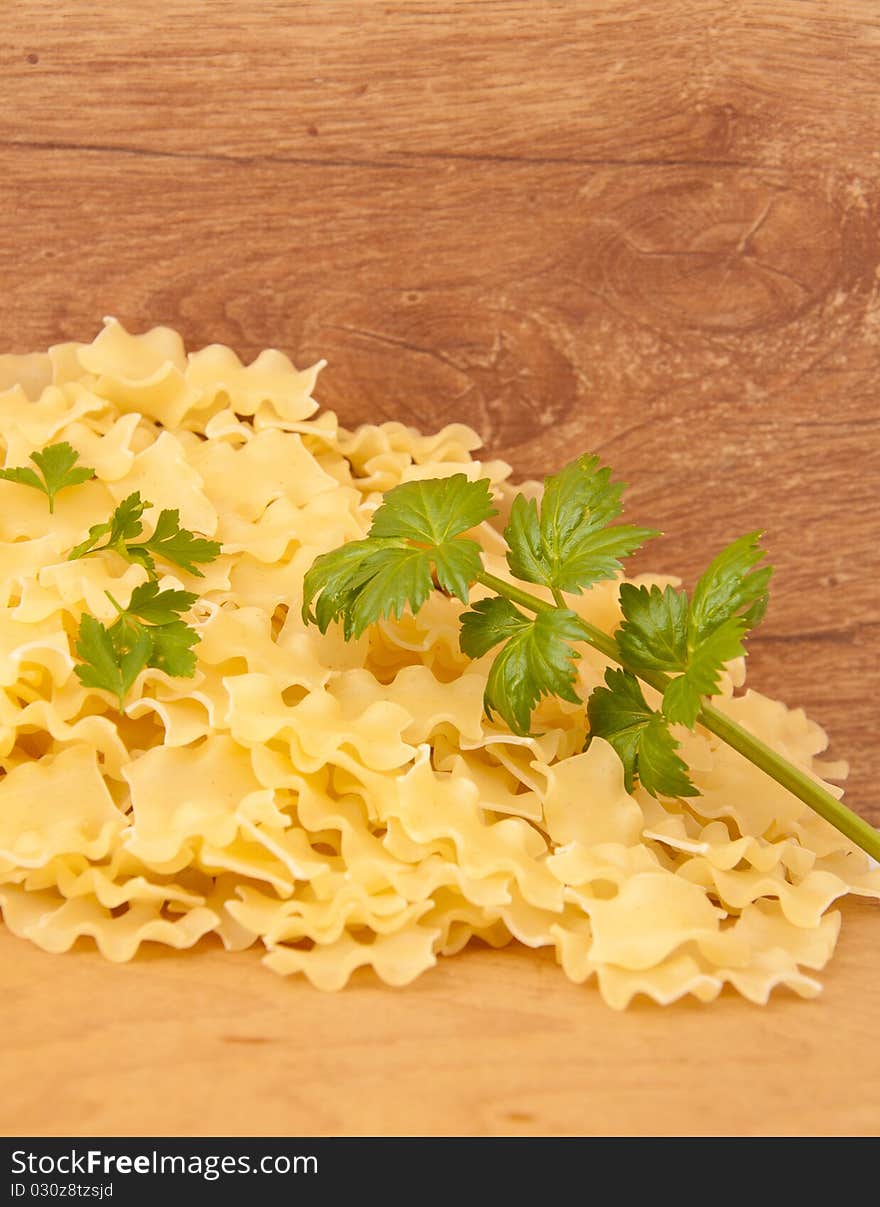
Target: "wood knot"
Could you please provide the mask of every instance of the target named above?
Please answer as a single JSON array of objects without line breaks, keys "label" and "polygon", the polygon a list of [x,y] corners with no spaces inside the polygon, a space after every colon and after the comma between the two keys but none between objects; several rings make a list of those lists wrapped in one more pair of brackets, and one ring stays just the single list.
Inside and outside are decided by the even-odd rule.
[{"label": "wood knot", "polygon": [[715,179],[684,181],[630,198],[606,224],[600,247],[604,284],[614,305],[663,329],[690,327],[714,331],[742,331],[785,324],[821,300],[834,283],[840,271],[841,241],[837,215],[825,201],[815,196],[749,183]]}]

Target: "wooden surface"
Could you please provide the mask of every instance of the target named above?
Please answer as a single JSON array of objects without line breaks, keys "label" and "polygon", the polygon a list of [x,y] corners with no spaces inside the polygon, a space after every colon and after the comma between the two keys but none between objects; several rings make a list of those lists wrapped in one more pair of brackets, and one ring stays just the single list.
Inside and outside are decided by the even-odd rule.
[{"label": "wooden surface", "polygon": [[[632,484],[630,514],[670,534],[651,551],[650,565],[692,576],[724,540],[763,525],[778,570],[771,609],[751,660],[750,681],[807,709],[834,733],[833,754],[851,760],[850,804],[880,821],[878,796],[880,381],[880,151],[880,8],[860,0],[675,0],[536,3],[282,3],[23,0],[0,8],[0,328],[10,351],[92,337],[106,312],[136,329],[170,322],[195,346],[220,339],[246,355],[277,344],[302,363],[328,358],[318,397],[349,422],[395,416],[428,428],[463,418],[524,476],[548,470],[582,447],[600,451]],[[820,1004],[781,999],[763,1013],[731,999],[714,1008],[639,1009],[621,1019],[530,953],[472,951],[401,994],[365,982],[333,1000],[262,973],[249,955],[154,956],[115,969],[88,952],[49,958],[2,934],[0,1051],[16,1094],[1,1108],[6,1129],[38,1131],[876,1131],[880,1097],[868,1002],[880,985],[875,909],[854,906]]]},{"label": "wooden surface", "polygon": [[643,1003],[624,1013],[611,1012],[589,988],[568,983],[552,960],[518,947],[500,951],[474,948],[447,960],[406,990],[387,989],[360,972],[344,994],[326,995],[268,973],[249,952],[230,956],[217,947],[186,954],[163,952],[111,967],[92,951],[62,958],[38,952],[1,933],[0,1059],[9,1071],[0,1103],[0,1129],[4,1134],[381,1135],[877,1134],[880,1115],[880,1055],[876,1041],[876,908],[851,903],[835,966],[822,997],[810,1003],[783,995],[767,1010],[725,997],[707,1008],[690,1002],[665,1010]]}]

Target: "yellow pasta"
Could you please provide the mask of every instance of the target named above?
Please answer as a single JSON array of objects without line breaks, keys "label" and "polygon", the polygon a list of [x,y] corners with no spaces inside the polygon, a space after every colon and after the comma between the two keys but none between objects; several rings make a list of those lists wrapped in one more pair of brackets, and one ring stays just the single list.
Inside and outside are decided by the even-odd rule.
[{"label": "yellow pasta", "polygon": [[[665,1005],[687,995],[710,1002],[726,986],[762,1004],[778,985],[810,997],[836,943],[840,919],[829,907],[848,892],[880,897],[880,876],[858,849],[757,769],[707,733],[681,734],[700,797],[663,803],[624,786],[620,760],[600,738],[583,751],[584,710],[553,699],[540,706],[540,737],[518,738],[482,713],[488,659],[470,663],[458,649],[460,602],[436,593],[419,613],[381,622],[355,642],[303,625],[302,577],[317,555],[365,534],[382,492],[401,482],[461,472],[492,481],[500,515],[482,531],[488,569],[507,578],[500,535],[512,495],[504,463],[474,459],[480,438],[460,423],[428,436],[397,422],[345,430],[311,398],[320,364],[298,371],[283,354],[267,350],[248,366],[218,344],[188,355],[178,334],[164,327],[136,336],[109,319],[92,345],[67,344],[30,357],[0,357],[0,438],[5,465],[23,465],[33,449],[66,439],[96,479],[59,494],[51,517],[41,495],[16,482],[0,481],[0,907],[9,930],[51,952],[63,952],[84,935],[110,960],[132,959],[143,941],[184,949],[214,932],[229,950],[259,947],[268,968],[334,991],[364,966],[390,985],[404,985],[471,942],[549,947],[573,982],[594,982],[610,1006],[622,1009],[639,993]],[[126,599],[147,573],[110,552],[70,562],[66,554],[123,499],[137,489],[158,509],[178,508],[182,524],[223,544],[201,579],[180,570],[159,585],[196,591],[197,673],[187,680],[151,668],[140,673],[121,711],[107,693],[83,687],[74,672],[76,630],[83,611],[107,622],[115,615],[106,593]],[[729,666],[719,707],[813,775],[841,775],[843,767],[821,764],[826,735],[800,711],[746,690],[742,662]],[[618,583],[610,581],[575,601],[584,618],[607,630],[618,621]],[[603,656],[585,648],[577,669],[583,695],[602,680]]]}]

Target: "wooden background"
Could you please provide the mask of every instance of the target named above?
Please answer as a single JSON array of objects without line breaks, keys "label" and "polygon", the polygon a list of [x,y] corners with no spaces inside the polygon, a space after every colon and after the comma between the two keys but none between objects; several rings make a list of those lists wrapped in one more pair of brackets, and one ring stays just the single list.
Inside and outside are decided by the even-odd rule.
[{"label": "wooden background", "polygon": [[[92,337],[106,312],[133,328],[174,324],[193,345],[228,341],[245,357],[276,344],[302,364],[327,357],[318,397],[349,422],[399,417],[427,428],[465,419],[524,476],[548,471],[582,448],[601,452],[632,485],[629,514],[670,534],[651,549],[650,566],[693,576],[724,541],[762,525],[778,571],[771,609],[751,658],[751,682],[802,706],[834,732],[833,755],[852,760],[850,804],[878,821],[880,487],[880,150],[880,6],[860,0],[698,0],[406,3],[78,0],[7,0],[0,13],[0,328],[8,351]],[[877,1131],[880,1065],[867,1002],[880,985],[875,908],[853,906],[824,999],[808,1006],[783,998],[763,1013],[731,999],[714,1008],[639,1009],[620,1019],[529,952],[468,952],[401,994],[367,981],[329,1002],[304,986],[273,980],[247,955],[148,956],[118,970],[87,951],[53,959],[2,935],[0,1054],[22,1088],[1,1107],[7,1130],[46,1132],[283,1132]]]}]

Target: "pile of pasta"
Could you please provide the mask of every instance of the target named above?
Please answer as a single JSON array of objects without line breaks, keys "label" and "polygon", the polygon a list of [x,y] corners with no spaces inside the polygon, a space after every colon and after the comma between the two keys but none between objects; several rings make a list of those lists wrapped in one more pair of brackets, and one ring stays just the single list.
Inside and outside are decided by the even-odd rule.
[{"label": "pile of pasta", "polygon": [[[473,458],[480,439],[462,424],[426,436],[398,422],[345,429],[311,398],[320,364],[301,372],[275,350],[246,365],[219,344],[187,355],[179,335],[165,327],[134,336],[110,319],[93,344],[65,344],[40,355],[0,357],[0,436],[5,466],[25,465],[32,450],[68,440],[97,477],[59,494],[51,516],[44,496],[24,485],[0,480],[0,903],[7,928],[49,952],[63,952],[85,935],[112,961],[130,960],[145,941],[183,950],[214,933],[231,952],[258,945],[265,965],[279,974],[303,973],[319,989],[339,990],[362,965],[391,985],[401,986],[472,941],[550,948],[571,981],[595,981],[608,1004],[621,1009],[640,993],[664,1004],[689,994],[708,1002],[727,985],[761,1004],[779,984],[810,997],[836,942],[841,917],[828,907],[847,892],[880,896],[880,879],[867,858],[796,799],[707,732],[680,735],[701,796],[659,803],[639,789],[627,794],[618,757],[602,739],[585,746],[584,708],[546,700],[535,718],[536,737],[517,737],[483,714],[482,699],[490,657],[471,663],[458,650],[460,603],[436,593],[417,615],[378,624],[356,642],[302,623],[302,577],[317,555],[364,535],[384,492],[398,483],[460,472],[491,480],[501,515],[477,530],[492,574],[508,577],[500,531],[513,493],[504,463]],[[152,502],[147,531],[161,508],[179,508],[182,525],[222,543],[222,554],[199,579],[183,572],[162,575],[160,585],[198,592],[191,622],[200,635],[196,676],[176,679],[155,668],[141,672],[121,711],[109,693],[83,687],[74,672],[76,632],[84,611],[109,624],[116,614],[105,592],[125,601],[146,572],[111,552],[69,562],[70,549],[135,489]],[[846,768],[819,762],[826,736],[805,714],[742,687],[743,665],[732,664],[719,707],[815,776],[840,778]],[[619,619],[618,584],[611,581],[569,601],[585,618],[611,631]],[[601,680],[606,660],[585,646],[577,668],[583,697]]]}]

